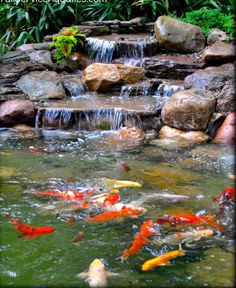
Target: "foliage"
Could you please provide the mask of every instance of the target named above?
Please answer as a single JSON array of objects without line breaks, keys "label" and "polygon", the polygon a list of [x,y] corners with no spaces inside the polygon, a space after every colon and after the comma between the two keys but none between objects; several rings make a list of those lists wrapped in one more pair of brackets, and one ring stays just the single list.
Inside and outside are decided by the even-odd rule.
[{"label": "foliage", "polygon": [[219,8],[215,9],[213,9],[201,8],[201,9],[185,13],[185,17],[182,17],[181,20],[185,22],[199,26],[202,29],[206,36],[208,36],[208,35],[212,29],[219,29],[224,31],[228,34],[230,38],[232,38],[234,33],[234,18],[232,14],[230,15],[221,12]]},{"label": "foliage", "polygon": [[153,20],[156,20],[157,16],[159,16],[168,12],[169,5],[169,1],[167,0],[161,0],[157,1],[149,0],[136,0],[132,3],[137,7],[138,7],[142,10],[143,14],[146,18],[150,18],[149,17]]},{"label": "foliage", "polygon": [[85,34],[80,34],[77,26],[72,26],[72,27],[65,30],[61,32],[62,35],[53,36],[53,42],[50,46],[50,48],[56,48],[56,53],[54,57],[57,62],[61,61],[63,59],[68,59],[68,58],[71,54],[72,50],[77,47],[81,49],[85,44]]},{"label": "foliage", "polygon": [[68,22],[68,17],[72,21],[76,21],[77,18],[76,13],[77,13],[75,3],[58,2],[52,3],[48,2],[40,3],[36,1],[34,2],[30,1],[26,2],[15,0],[8,3],[0,3],[0,41],[9,46],[10,50],[19,46],[27,42],[39,42],[48,33],[55,33],[64,25]]},{"label": "foliage", "polygon": [[130,1],[127,0],[111,1],[108,0],[107,2],[95,2],[87,5],[87,7],[82,11],[86,14],[86,18],[90,20],[101,20],[99,21],[106,20],[112,20],[116,19],[121,20],[126,20],[130,19],[132,7]]}]

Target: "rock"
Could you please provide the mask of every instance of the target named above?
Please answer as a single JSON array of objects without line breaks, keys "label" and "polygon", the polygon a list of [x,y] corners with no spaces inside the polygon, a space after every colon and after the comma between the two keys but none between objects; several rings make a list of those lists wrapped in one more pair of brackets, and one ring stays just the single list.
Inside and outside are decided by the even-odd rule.
[{"label": "rock", "polygon": [[145,138],[144,134],[143,133],[140,129],[136,128],[133,127],[133,128],[124,127],[122,128],[117,132],[117,136],[119,139],[123,139],[130,138],[138,140],[144,140]]},{"label": "rock", "polygon": [[216,135],[212,142],[214,144],[228,144],[230,145],[235,144],[235,112],[231,112],[233,113],[229,113],[223,123],[217,131]]},{"label": "rock", "polygon": [[218,129],[222,124],[223,123],[226,116],[222,113],[213,113],[211,117],[208,125],[207,132],[210,134],[211,138],[214,138]]},{"label": "rock", "polygon": [[0,58],[0,63],[6,64],[13,63],[15,64],[16,63],[23,61],[29,61],[30,59],[30,58],[26,52],[22,51],[9,51]]},{"label": "rock", "polygon": [[198,69],[203,69],[206,63],[201,61],[192,55],[158,55],[151,57],[145,57],[143,61],[143,66],[145,69],[145,76],[152,78],[177,79],[182,80],[187,76],[193,73]]},{"label": "rock", "polygon": [[191,53],[198,52],[204,49],[206,40],[204,35],[201,29],[194,25],[182,22],[182,21],[172,18],[168,16],[160,16],[155,23],[154,27],[155,33],[157,40],[160,44],[162,46],[169,51],[176,52],[185,53],[183,52]]},{"label": "rock", "polygon": [[9,126],[14,125],[20,123],[29,124],[33,122],[34,121],[35,113],[35,108],[32,102],[28,100],[11,100],[3,102],[0,106],[0,118],[1,126]]},{"label": "rock", "polygon": [[83,94],[87,91],[87,87],[84,84],[81,79],[81,75],[69,74],[67,74],[69,75],[61,76],[61,80],[67,95],[70,96],[78,96]]},{"label": "rock", "polygon": [[[78,28],[81,34],[86,34],[87,38],[89,36],[97,36],[110,34],[109,29],[110,28],[105,25],[86,25],[79,25]],[[71,27],[64,27],[60,30],[59,34],[61,34],[61,33]]]},{"label": "rock", "polygon": [[226,113],[235,111],[235,80],[233,79],[231,80],[226,82],[223,88],[219,94],[217,95],[216,96],[217,102],[216,111],[222,112]]},{"label": "rock", "polygon": [[234,79],[234,73],[235,71],[234,64],[228,63],[229,64],[224,64],[220,66],[216,67],[211,66],[204,69],[195,71],[192,75],[187,76],[184,80],[185,84],[185,88],[197,88],[213,90],[221,89],[225,84],[226,81]]},{"label": "rock", "polygon": [[21,89],[31,100],[54,99],[62,99],[66,97],[66,95],[60,80],[59,76],[56,72],[52,71],[46,71],[38,72],[40,71],[35,71],[21,77],[17,82],[18,85]]},{"label": "rock", "polygon": [[169,99],[164,105],[162,109],[161,116],[164,123],[169,126],[183,130],[191,131],[192,130],[196,131],[201,130],[205,130],[209,121],[211,116],[215,109],[216,101],[212,93],[208,93],[203,90],[197,89],[190,89],[188,90],[180,91],[172,95]]},{"label": "rock", "polygon": [[219,41],[220,41],[224,42],[228,40],[228,38],[226,32],[216,29],[212,31],[211,32],[208,36],[207,39],[207,44],[210,45],[211,45]]},{"label": "rock", "polygon": [[134,83],[140,80],[144,75],[145,70],[140,67],[132,66],[117,64],[111,64],[95,63],[88,66],[84,71],[82,79],[88,87],[89,91],[98,92],[106,92],[111,87],[118,84],[129,83]]},{"label": "rock", "polygon": [[11,130],[12,138],[23,139],[33,139],[41,137],[42,135],[40,130],[37,130],[30,126],[23,124],[16,124],[18,125],[14,125]]},{"label": "rock", "polygon": [[207,47],[203,53],[203,57],[206,62],[229,62],[234,60],[235,56],[235,47],[233,44],[221,42],[217,42],[211,46]]},{"label": "rock", "polygon": [[177,142],[181,142],[198,143],[207,142],[205,141],[209,140],[209,137],[205,132],[201,131],[191,131],[187,132],[174,128],[170,127],[165,125],[165,126],[162,127],[159,132],[159,138],[162,139],[171,139]]},{"label": "rock", "polygon": [[24,51],[41,50],[49,50],[50,46],[52,42],[44,42],[40,43],[36,43],[24,44],[18,47],[17,50]]},{"label": "rock", "polygon": [[52,61],[50,52],[49,51],[45,51],[41,50],[42,51],[35,51],[29,54],[30,59],[33,63],[34,62],[45,65],[47,68],[51,68],[51,70],[54,66]]}]

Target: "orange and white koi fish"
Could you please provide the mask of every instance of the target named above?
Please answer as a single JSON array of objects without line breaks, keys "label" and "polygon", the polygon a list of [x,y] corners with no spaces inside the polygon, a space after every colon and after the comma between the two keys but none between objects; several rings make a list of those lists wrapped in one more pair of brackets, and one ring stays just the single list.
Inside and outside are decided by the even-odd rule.
[{"label": "orange and white koi fish", "polygon": [[33,146],[29,146],[29,152],[34,153],[40,153],[45,152],[42,148],[38,148]]},{"label": "orange and white koi fish", "polygon": [[55,230],[54,228],[47,226],[33,226],[24,224],[20,221],[16,219],[11,219],[9,222],[14,225],[21,235],[25,238],[34,238],[38,237],[43,234],[46,234],[54,232]]},{"label": "orange and white koi fish", "polygon": [[123,207],[119,210],[114,210],[102,213],[95,216],[86,218],[86,221],[89,222],[105,222],[117,220],[121,220],[125,217],[136,217],[142,212],[144,212],[140,209],[130,208],[123,205]]},{"label": "orange and white koi fish", "polygon": [[127,259],[128,259],[130,255],[137,254],[145,244],[147,244],[149,241],[148,237],[157,234],[155,227],[156,224],[151,220],[148,220],[143,223],[138,234],[136,236],[131,246],[127,249],[125,249],[121,258],[122,260]]},{"label": "orange and white koi fish", "polygon": [[146,261],[147,262],[144,262],[141,269],[143,270],[141,271],[147,271],[152,269],[158,266],[164,266],[168,264],[169,264],[170,260],[176,258],[176,257],[185,255],[185,251],[181,249],[177,249],[179,250],[175,250],[171,251],[159,256]]},{"label": "orange and white koi fish", "polygon": [[196,230],[185,232],[180,232],[175,234],[169,235],[163,239],[159,240],[155,239],[151,242],[159,245],[164,244],[173,245],[177,245],[185,243],[187,247],[191,245],[189,244],[195,241],[198,241],[203,238],[209,238],[213,236],[214,235],[214,231],[210,229],[202,229],[200,230]]},{"label": "orange and white koi fish", "polygon": [[104,265],[99,259],[95,259],[90,265],[88,270],[89,271],[80,273],[76,276],[86,280],[84,281],[88,282],[89,286],[93,288],[102,288],[107,287],[107,278],[110,276],[115,276],[119,275],[117,273],[113,273],[105,270],[105,266]]},{"label": "orange and white koi fish", "polygon": [[82,240],[84,240],[85,236],[84,238],[84,234],[83,231],[79,231],[79,232],[75,237],[73,240],[73,244],[77,245],[79,241],[80,242]]},{"label": "orange and white koi fish", "polygon": [[76,190],[66,190],[62,191],[57,189],[52,189],[54,190],[36,190],[31,193],[42,196],[59,198],[62,199],[70,201],[74,201],[81,200],[85,197],[86,194],[89,195],[93,192],[90,190],[88,190],[83,192],[79,192]]}]

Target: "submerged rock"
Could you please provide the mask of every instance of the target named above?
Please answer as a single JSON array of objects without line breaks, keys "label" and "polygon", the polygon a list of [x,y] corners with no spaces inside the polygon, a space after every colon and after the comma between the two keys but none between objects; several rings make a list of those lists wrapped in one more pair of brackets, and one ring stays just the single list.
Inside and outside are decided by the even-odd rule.
[{"label": "submerged rock", "polygon": [[60,80],[59,76],[56,72],[52,71],[43,71],[41,72],[37,71],[33,71],[35,72],[30,72],[30,73],[21,77],[17,82],[18,85],[21,89],[31,100],[54,99],[62,99],[66,97],[66,95]]},{"label": "submerged rock", "polygon": [[208,93],[203,90],[197,89],[190,89],[188,90],[180,91],[172,95],[169,99],[164,105],[162,109],[161,116],[164,123],[165,124],[172,127],[188,131],[191,130],[197,131],[198,130],[205,130],[209,121],[211,116],[215,109],[216,101],[212,93]]},{"label": "submerged rock", "polygon": [[201,29],[194,25],[182,22],[182,21],[172,18],[168,16],[160,16],[155,23],[154,28],[157,40],[165,49],[170,51],[183,53],[184,52],[190,53],[194,52],[198,52],[204,49],[205,45],[205,37]]},{"label": "submerged rock", "polygon": [[198,143],[206,142],[209,138],[209,137],[205,132],[201,131],[192,131],[186,132],[175,128],[171,128],[171,127],[164,125],[159,132],[159,138],[162,139],[171,139],[177,142]]},{"label": "submerged rock", "polygon": [[139,67],[125,65],[117,64],[111,64],[95,63],[88,66],[84,71],[82,79],[88,87],[90,91],[97,92],[106,92],[113,86],[118,84],[120,85],[123,83],[134,83],[138,81],[143,77],[145,72],[143,68]]},{"label": "submerged rock", "polygon": [[223,123],[218,130],[216,135],[212,142],[214,144],[235,144],[235,112],[233,113],[229,113]]},{"label": "submerged rock", "polygon": [[20,123],[29,124],[33,122],[35,115],[35,108],[32,102],[28,100],[11,100],[3,102],[0,106],[0,120],[1,126],[9,126]]}]

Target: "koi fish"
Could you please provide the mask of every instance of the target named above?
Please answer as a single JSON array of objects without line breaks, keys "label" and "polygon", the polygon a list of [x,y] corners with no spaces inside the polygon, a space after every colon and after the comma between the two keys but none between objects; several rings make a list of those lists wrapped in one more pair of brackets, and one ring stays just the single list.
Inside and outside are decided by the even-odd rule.
[{"label": "koi fish", "polygon": [[54,232],[55,230],[54,228],[47,226],[42,226],[44,227],[38,226],[33,226],[24,224],[20,221],[16,219],[11,219],[9,222],[14,225],[21,235],[25,237],[23,238],[34,238],[38,237],[43,234],[46,234]]},{"label": "koi fish", "polygon": [[123,254],[121,258],[122,260],[127,259],[128,259],[130,255],[136,254],[140,251],[143,246],[149,242],[148,237],[154,235],[158,234],[157,233],[154,226],[156,226],[155,225],[152,220],[148,220],[143,223],[138,234],[136,236],[130,248],[124,250]]},{"label": "koi fish", "polygon": [[197,224],[195,225],[202,224],[207,224],[216,229],[220,230],[223,228],[217,220],[215,220],[215,217],[211,215],[204,215],[198,216],[194,214],[184,214],[178,213],[180,214],[168,215],[164,217],[156,219],[157,223],[161,224],[166,223],[170,223],[170,225],[187,224]]},{"label": "koi fish", "polygon": [[111,272],[105,270],[105,266],[104,265],[99,259],[95,259],[89,266],[89,268],[87,272],[83,272],[78,274],[77,277],[79,277],[83,279],[85,279],[86,282],[88,282],[89,286],[93,288],[102,288],[107,286],[107,278],[110,276],[116,276],[119,274]]},{"label": "koi fish", "polygon": [[113,188],[117,188],[130,187],[142,187],[142,185],[140,183],[131,181],[123,180],[114,180],[106,178],[104,178],[104,182],[106,186]]},{"label": "koi fish", "polygon": [[73,240],[73,244],[77,245],[79,241],[84,240],[85,236],[84,238],[84,234],[83,231],[79,231],[79,232],[75,237]]},{"label": "koi fish", "polygon": [[208,238],[213,236],[214,235],[214,231],[210,229],[203,229],[201,230],[197,230],[185,232],[180,232],[175,234],[169,235],[163,239],[162,240],[158,240],[156,239],[151,242],[154,243],[158,245],[163,244],[173,245],[177,245],[185,243],[187,247],[191,243],[195,241],[198,241],[203,238]]},{"label": "koi fish", "polygon": [[126,163],[122,163],[121,166],[124,171],[129,172],[131,170],[130,166]]},{"label": "koi fish", "polygon": [[122,209],[120,210],[115,210],[102,213],[95,216],[86,218],[86,221],[89,222],[100,222],[100,223],[117,220],[123,219],[125,217],[136,217],[143,211],[139,209],[130,208],[123,205]]},{"label": "koi fish", "polygon": [[50,197],[54,197],[70,201],[80,200],[84,198],[85,197],[85,193],[81,193],[74,190],[67,190],[63,191],[56,189],[52,190],[45,190],[37,191],[39,190],[33,191],[33,194],[36,194],[42,196]]},{"label": "koi fish", "polygon": [[29,152],[34,153],[40,153],[45,152],[42,148],[38,148],[33,146],[29,146]]},{"label": "koi fish", "polygon": [[219,205],[227,205],[232,206],[234,204],[232,200],[234,197],[235,193],[235,189],[233,187],[229,187],[225,189],[224,190],[221,195],[220,197],[214,197],[213,199],[214,201],[219,203]]},{"label": "koi fish", "polygon": [[141,269],[143,270],[141,271],[147,271],[152,269],[156,267],[157,266],[164,266],[168,264],[170,260],[176,258],[176,257],[185,255],[185,250],[179,249],[177,250],[175,250],[171,251],[159,256],[146,261],[147,262],[144,262]]}]

